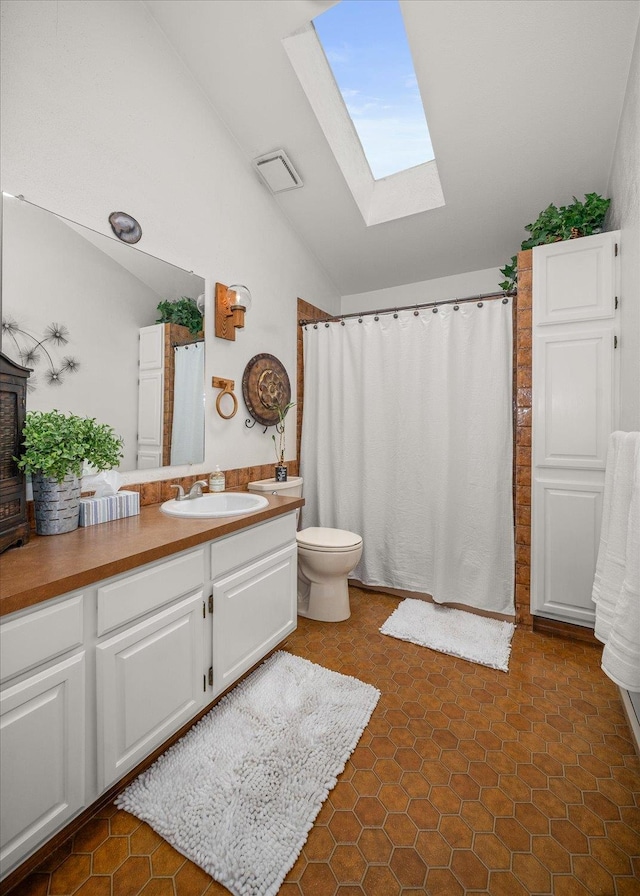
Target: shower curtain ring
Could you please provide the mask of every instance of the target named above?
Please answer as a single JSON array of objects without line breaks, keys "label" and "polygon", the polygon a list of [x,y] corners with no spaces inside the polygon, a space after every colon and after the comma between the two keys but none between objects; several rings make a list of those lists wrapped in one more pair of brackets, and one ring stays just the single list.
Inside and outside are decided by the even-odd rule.
[{"label": "shower curtain ring", "polygon": [[344,317],[341,321],[341,326],[345,326],[345,322]]},{"label": "shower curtain ring", "polygon": [[398,317],[398,312],[396,308],[396,312],[395,310],[393,317],[394,315],[394,319],[397,319]]},{"label": "shower curtain ring", "polygon": [[482,308],[483,306],[483,302],[478,302],[477,305],[477,307]]},{"label": "shower curtain ring", "polygon": [[414,312],[414,316],[419,316],[419,312],[417,302],[415,308]]}]

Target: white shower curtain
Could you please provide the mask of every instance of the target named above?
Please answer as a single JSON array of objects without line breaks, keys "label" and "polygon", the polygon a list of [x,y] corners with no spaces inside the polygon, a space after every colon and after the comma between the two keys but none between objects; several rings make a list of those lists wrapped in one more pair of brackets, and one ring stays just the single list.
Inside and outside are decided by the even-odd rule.
[{"label": "white shower curtain", "polygon": [[441,306],[435,314],[430,309],[386,315],[304,327],[304,412],[300,469],[304,480],[303,526],[340,527],[363,535],[364,555],[353,576],[366,584],[430,593],[437,602],[453,602],[505,614],[513,613],[514,562],[512,484],[512,304],[493,300],[479,307],[474,303]]},{"label": "white shower curtain", "polygon": [[171,465],[178,465],[203,462],[204,453],[204,342],[198,342],[185,346],[179,346],[174,349],[175,368],[173,420],[171,442]]}]

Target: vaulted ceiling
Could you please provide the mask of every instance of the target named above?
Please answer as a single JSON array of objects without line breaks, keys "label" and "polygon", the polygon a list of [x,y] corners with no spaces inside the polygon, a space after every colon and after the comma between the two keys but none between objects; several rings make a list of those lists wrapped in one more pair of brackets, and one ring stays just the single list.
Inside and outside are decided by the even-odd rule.
[{"label": "vaulted ceiling", "polygon": [[523,227],[551,202],[563,204],[592,191],[605,194],[640,13],[639,0],[400,0],[419,86],[427,114],[445,201],[443,207],[367,228],[282,45],[282,40],[333,4],[333,0],[145,0],[149,10],[233,136],[250,170],[252,158],[277,148],[284,148],[304,181],[304,187],[272,198],[341,292],[345,295],[503,265],[526,237]]}]

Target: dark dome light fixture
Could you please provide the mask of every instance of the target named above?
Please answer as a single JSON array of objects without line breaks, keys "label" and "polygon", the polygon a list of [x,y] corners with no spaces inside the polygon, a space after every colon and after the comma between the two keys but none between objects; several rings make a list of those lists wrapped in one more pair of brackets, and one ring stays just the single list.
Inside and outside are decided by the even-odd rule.
[{"label": "dark dome light fixture", "polygon": [[130,215],[121,211],[116,211],[109,214],[109,222],[114,233],[119,239],[127,243],[132,244],[137,243],[140,239],[142,235],[142,230],[140,224]]}]

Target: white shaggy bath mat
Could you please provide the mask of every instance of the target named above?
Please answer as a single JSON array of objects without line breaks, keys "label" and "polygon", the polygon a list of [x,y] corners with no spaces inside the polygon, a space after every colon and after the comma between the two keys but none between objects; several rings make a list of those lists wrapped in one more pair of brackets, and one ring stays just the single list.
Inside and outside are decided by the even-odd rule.
[{"label": "white shaggy bath mat", "polygon": [[116,800],[117,806],[147,822],[173,846],[237,896],[274,896],[299,854],[317,815],[354,749],[379,699],[380,692],[369,684],[329,670],[280,650],[228,694],[192,729],[133,782]]},{"label": "white shaggy bath mat", "polygon": [[417,599],[404,599],[379,630],[384,634],[503,671],[508,671],[511,642],[515,629],[515,624],[483,617],[465,611],[444,607]]}]

